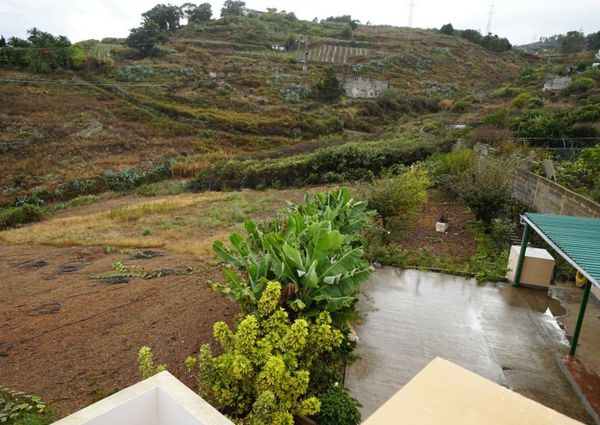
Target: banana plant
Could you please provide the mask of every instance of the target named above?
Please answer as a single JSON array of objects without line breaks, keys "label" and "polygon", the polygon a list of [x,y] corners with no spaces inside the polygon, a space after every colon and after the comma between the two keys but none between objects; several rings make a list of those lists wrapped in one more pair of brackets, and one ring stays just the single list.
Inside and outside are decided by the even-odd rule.
[{"label": "banana plant", "polygon": [[324,310],[329,311],[335,319],[336,313],[347,315],[354,307],[360,285],[368,279],[372,269],[364,259],[362,249],[352,247],[351,242],[354,236],[341,233],[330,220],[313,221],[314,217],[308,219],[299,212],[295,212],[288,220],[285,230],[281,232],[262,233],[256,224],[252,222],[246,223],[247,238],[235,233],[230,236],[231,249],[226,247],[220,240],[214,243],[213,248],[219,259],[233,267],[236,271],[229,268],[223,270],[225,282],[215,286],[246,307],[255,306],[268,280],[279,280],[285,287],[287,306],[298,315],[312,317]]},{"label": "banana plant", "polygon": [[312,195],[314,196],[305,195],[303,203],[298,205],[290,204],[292,213],[297,212],[301,213],[304,217],[312,217],[314,221],[329,220],[341,232],[345,234],[352,235],[363,229],[374,212],[367,210],[367,203],[364,201],[357,201],[352,198],[347,188],[341,188],[326,192],[322,192]]}]

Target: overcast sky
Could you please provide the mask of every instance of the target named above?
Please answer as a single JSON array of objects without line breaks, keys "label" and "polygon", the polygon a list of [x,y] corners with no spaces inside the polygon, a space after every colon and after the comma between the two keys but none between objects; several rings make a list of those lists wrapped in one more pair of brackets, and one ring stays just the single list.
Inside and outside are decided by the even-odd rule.
[{"label": "overcast sky", "polygon": [[[100,39],[106,37],[125,37],[130,29],[140,23],[140,14],[161,1],[159,0],[2,0],[0,10],[0,33],[6,37],[13,36],[24,37],[27,29],[35,26],[42,30],[68,36],[73,42],[91,38]],[[600,0],[496,0],[492,22],[492,32],[508,37],[514,45],[528,43],[537,37],[581,29],[586,33],[600,31]],[[349,14],[365,23],[369,21],[374,24],[407,25],[410,0],[391,1],[377,0],[356,1],[349,0],[246,0],[248,7],[260,10],[275,6],[280,10],[294,11],[299,18],[311,20],[315,17],[322,18],[333,15]],[[415,0],[413,26],[425,28],[439,27],[449,21],[457,28],[471,28],[485,31],[490,7],[490,0]],[[218,16],[223,1],[210,1],[213,7],[213,14]]]}]

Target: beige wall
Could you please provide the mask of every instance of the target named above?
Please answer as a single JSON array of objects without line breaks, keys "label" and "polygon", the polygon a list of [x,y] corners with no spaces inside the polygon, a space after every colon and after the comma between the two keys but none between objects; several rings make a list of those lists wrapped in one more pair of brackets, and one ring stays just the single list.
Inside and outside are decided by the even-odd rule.
[{"label": "beige wall", "polygon": [[576,425],[580,423],[473,373],[441,358],[436,358],[406,385],[362,424],[366,425],[400,424],[405,425]]},{"label": "beige wall", "polygon": [[555,182],[527,171],[520,171],[516,177],[513,186],[513,197],[525,205],[540,213],[574,216],[579,216],[600,217],[600,204],[593,201],[566,188]]}]

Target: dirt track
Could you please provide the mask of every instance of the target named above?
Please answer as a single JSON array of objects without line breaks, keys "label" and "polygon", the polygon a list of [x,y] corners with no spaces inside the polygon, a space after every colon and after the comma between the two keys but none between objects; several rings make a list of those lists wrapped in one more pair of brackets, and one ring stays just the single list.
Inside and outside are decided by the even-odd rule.
[{"label": "dirt track", "polygon": [[[152,346],[157,360],[167,364],[171,372],[192,388],[196,388],[196,381],[185,369],[183,362],[187,355],[196,352],[201,343],[211,341],[212,324],[218,320],[230,321],[237,311],[236,306],[211,290],[207,284],[208,280],[218,278],[218,269],[200,261],[197,257],[161,252],[162,256],[149,259],[136,259],[124,254],[106,254],[102,248],[89,247],[59,248],[39,246],[11,246],[0,243],[0,383],[38,395],[58,409],[61,417],[139,380],[137,365],[137,351],[142,344]],[[111,283],[88,279],[87,274],[110,271],[115,260],[149,270],[195,267],[200,270],[199,274],[166,276],[152,279],[133,278],[127,283]]]}]

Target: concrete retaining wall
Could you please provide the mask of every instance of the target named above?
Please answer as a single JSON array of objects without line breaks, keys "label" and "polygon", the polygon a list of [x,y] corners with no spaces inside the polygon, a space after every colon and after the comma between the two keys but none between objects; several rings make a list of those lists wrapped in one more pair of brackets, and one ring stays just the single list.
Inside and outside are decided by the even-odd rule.
[{"label": "concrete retaining wall", "polygon": [[513,184],[513,197],[520,202],[537,212],[542,213],[573,216],[577,216],[600,217],[600,204],[593,201],[566,188],[555,182],[535,174],[528,171],[520,171],[517,175]]}]

